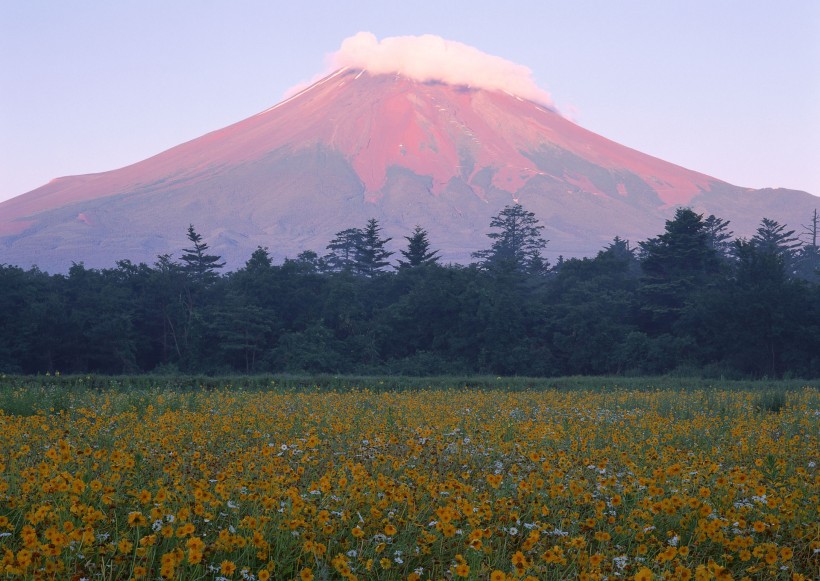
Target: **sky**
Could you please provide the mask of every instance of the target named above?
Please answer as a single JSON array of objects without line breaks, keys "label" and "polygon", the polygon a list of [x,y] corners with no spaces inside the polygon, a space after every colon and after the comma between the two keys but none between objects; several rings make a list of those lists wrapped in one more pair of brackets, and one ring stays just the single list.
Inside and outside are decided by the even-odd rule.
[{"label": "sky", "polygon": [[627,146],[739,186],[793,188],[820,195],[820,2],[809,0],[775,2],[760,0],[571,0],[502,1],[468,0],[359,1],[167,0],[25,0],[0,0],[0,201],[29,191],[57,177],[117,169],[255,114],[278,102],[294,87],[306,83],[331,67],[331,57],[346,38],[368,31],[380,40],[392,36],[434,34],[529,68],[537,86],[548,93],[560,111],[584,127]]}]

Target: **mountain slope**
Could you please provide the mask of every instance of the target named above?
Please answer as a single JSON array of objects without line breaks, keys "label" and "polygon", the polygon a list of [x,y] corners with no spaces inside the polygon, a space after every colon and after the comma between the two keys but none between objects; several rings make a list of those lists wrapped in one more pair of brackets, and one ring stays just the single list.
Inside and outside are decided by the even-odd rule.
[{"label": "mountain slope", "polygon": [[98,174],[61,178],[0,205],[0,261],[63,271],[75,260],[90,266],[110,266],[118,258],[152,262],[157,254],[180,251],[189,222],[233,268],[242,265],[256,246],[267,246],[278,259],[309,248],[321,252],[335,232],[378,217],[387,234],[399,241],[420,223],[447,260],[468,261],[470,252],[487,246],[486,232],[490,217],[512,201],[519,201],[547,226],[548,254],[574,256],[593,254],[615,235],[638,241],[658,233],[676,205],[685,205],[732,220],[734,232],[747,235],[764,215],[795,226],[806,218],[819,200],[803,192],[747,190],[632,150],[579,127],[548,108],[509,94],[343,68],[268,110],[127,167]]}]

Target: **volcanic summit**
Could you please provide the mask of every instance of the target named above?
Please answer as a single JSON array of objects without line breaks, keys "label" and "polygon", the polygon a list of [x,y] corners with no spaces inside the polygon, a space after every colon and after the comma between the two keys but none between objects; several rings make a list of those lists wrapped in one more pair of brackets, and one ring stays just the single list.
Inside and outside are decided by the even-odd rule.
[{"label": "volcanic summit", "polygon": [[[491,217],[508,204],[519,202],[546,226],[547,255],[581,256],[594,254],[616,235],[635,241],[657,235],[676,207],[683,205],[730,220],[736,235],[749,235],[764,216],[796,227],[817,205],[817,197],[794,190],[752,190],[732,185],[626,147],[586,130],[563,117],[534,83],[502,81],[510,68],[513,80],[526,81],[527,69],[459,44],[432,37],[403,37],[377,42],[373,36],[360,34],[348,40],[336,58],[338,69],[289,98],[256,115],[126,167],[102,173],[61,178],[0,204],[0,250],[4,262],[61,272],[80,260],[90,267],[109,267],[119,258],[152,263],[158,254],[180,252],[190,223],[233,268],[241,266],[257,246],[267,246],[274,257],[295,256],[304,249],[322,252],[335,233],[376,217],[395,244],[420,224],[446,261],[468,262],[470,253],[488,246],[486,235]],[[441,75],[413,60],[391,59],[391,53],[405,49],[401,43],[432,47],[433,61],[444,58],[434,48],[451,54],[451,70],[465,71],[461,77]],[[471,82],[469,61],[478,54],[486,57],[476,84]]]}]

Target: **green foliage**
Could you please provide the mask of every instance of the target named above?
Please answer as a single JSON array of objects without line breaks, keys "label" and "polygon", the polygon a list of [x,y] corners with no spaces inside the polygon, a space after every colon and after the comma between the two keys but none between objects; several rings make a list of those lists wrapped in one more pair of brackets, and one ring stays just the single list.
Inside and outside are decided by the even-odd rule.
[{"label": "green foliage", "polygon": [[408,242],[407,249],[400,251],[405,260],[398,260],[400,268],[416,267],[438,263],[438,250],[431,250],[427,232],[422,227],[417,225],[414,230],[411,236],[404,237]]},{"label": "green foliage", "polygon": [[356,262],[356,254],[362,235],[361,230],[356,228],[351,228],[340,231],[336,234],[335,238],[328,243],[327,248],[330,252],[324,257],[324,261],[328,270],[337,272],[354,270]]},{"label": "green foliage", "polygon": [[202,236],[196,232],[193,225],[189,225],[187,236],[192,245],[192,248],[183,249],[184,254],[180,258],[183,270],[195,283],[204,285],[211,284],[216,280],[217,275],[216,271],[224,267],[225,263],[220,261],[220,256],[206,254],[209,247],[207,243],[203,241]]},{"label": "green foliage", "polygon": [[539,274],[546,270],[547,265],[541,254],[548,242],[542,238],[541,232],[544,228],[532,212],[527,211],[517,203],[506,207],[492,219],[490,227],[497,230],[486,235],[493,241],[491,248],[473,253],[473,257],[479,259],[481,266],[486,269],[509,270]]},{"label": "green foliage", "polygon": [[389,265],[388,259],[393,253],[386,250],[385,245],[393,238],[381,238],[381,227],[376,219],[370,219],[360,233],[355,248],[355,261],[354,268],[359,274],[370,277],[383,272]]},{"label": "green foliage", "polygon": [[[391,271],[386,243],[377,220],[338,233],[324,259],[309,251],[275,265],[266,248],[258,248],[237,272],[220,273],[221,259],[209,254],[206,242],[190,227],[190,247],[178,262],[169,255],[159,256],[153,265],[118,262],[115,268],[96,270],[76,264],[64,276],[0,265],[0,373],[156,373],[166,377],[272,373],[398,375],[452,374],[533,377],[603,374],[621,377],[637,374],[698,375],[714,379],[820,377],[820,285],[786,267],[782,247],[791,245],[789,231],[769,221],[759,239],[733,241],[729,252],[727,222],[713,216],[704,219],[690,210],[679,209],[661,235],[640,243],[637,255],[627,241],[617,237],[593,258],[559,260],[554,269],[544,270],[542,228],[533,215],[517,205],[506,208],[493,219],[492,248],[480,253],[481,262],[468,266],[440,265],[421,226],[412,231],[398,268]],[[196,385],[211,385],[210,380],[198,379]],[[809,251],[801,246],[797,258]]]},{"label": "green foliage", "polygon": [[673,219],[666,222],[665,233],[640,243],[643,278],[640,291],[641,299],[641,329],[654,336],[673,332],[673,327],[683,312],[690,296],[714,279],[720,268],[717,252],[713,247],[714,240],[701,216],[687,208],[678,208]]}]

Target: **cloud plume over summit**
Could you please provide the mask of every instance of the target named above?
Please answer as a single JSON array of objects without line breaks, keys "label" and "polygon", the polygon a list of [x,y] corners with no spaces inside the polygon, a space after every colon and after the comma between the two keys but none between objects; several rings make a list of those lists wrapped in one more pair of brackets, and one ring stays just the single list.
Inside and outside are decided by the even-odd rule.
[{"label": "cloud plume over summit", "polygon": [[331,56],[331,64],[336,68],[345,67],[365,69],[373,74],[385,74],[396,73],[421,82],[438,81],[454,85],[461,85],[490,90],[508,92],[525,99],[555,108],[549,93],[538,87],[532,77],[532,71],[527,67],[483,52],[471,46],[432,35],[387,37],[379,41],[373,33],[359,32],[343,41],[340,49]]}]

